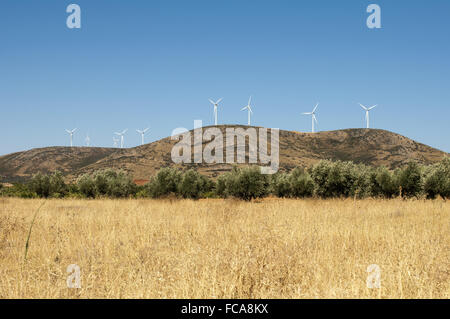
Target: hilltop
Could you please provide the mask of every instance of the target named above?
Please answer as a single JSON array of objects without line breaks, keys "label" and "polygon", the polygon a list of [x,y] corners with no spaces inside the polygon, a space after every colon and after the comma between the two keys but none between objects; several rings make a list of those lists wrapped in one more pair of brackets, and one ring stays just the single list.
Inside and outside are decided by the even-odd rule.
[{"label": "hilltop", "polygon": [[[171,149],[177,142],[168,137],[149,144],[127,149],[80,147],[52,147],[36,149],[7,155],[0,157],[0,175],[4,181],[22,181],[28,179],[37,172],[47,173],[56,170],[62,171],[69,179],[73,179],[82,174],[105,168],[123,169],[132,175],[136,179],[147,179],[160,168],[171,166],[197,169],[200,173],[214,177],[223,172],[231,169],[231,164],[174,164],[171,159]],[[411,160],[424,164],[432,164],[441,160],[447,153],[417,142],[398,134],[383,130],[375,129],[344,129],[346,130],[327,131],[315,133],[305,133],[280,130],[280,170],[285,171],[298,166],[307,167],[323,159],[338,160],[347,160],[374,166],[385,166],[392,169],[401,166]],[[224,135],[226,126],[218,126]]]}]

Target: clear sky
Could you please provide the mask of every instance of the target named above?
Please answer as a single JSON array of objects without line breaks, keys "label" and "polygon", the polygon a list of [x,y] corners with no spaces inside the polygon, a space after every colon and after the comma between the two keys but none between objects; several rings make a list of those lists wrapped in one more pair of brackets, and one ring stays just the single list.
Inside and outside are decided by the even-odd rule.
[{"label": "clear sky", "polygon": [[[219,109],[219,124],[246,124],[247,115],[241,108],[246,105],[249,95],[253,96],[253,125],[308,132],[311,128],[310,117],[299,114],[310,110],[319,101],[317,130],[332,130],[364,126],[364,113],[357,103],[369,105],[378,104],[371,114],[371,127],[393,131],[450,153],[450,0],[415,1],[345,0],[270,1],[254,0],[201,1],[49,0],[42,1],[2,0],[0,4],[0,103],[2,136],[0,140],[0,155],[41,146],[69,145],[69,137],[64,129],[79,128],[74,137],[74,145],[83,145],[88,131],[94,146],[112,146],[113,132],[129,128],[124,140],[126,148],[140,144],[140,137],[135,130],[152,127],[145,141],[153,141],[170,135],[174,127],[192,128],[194,119],[202,119],[205,126],[213,123],[213,108],[208,99],[225,98]],[[381,29],[370,29],[366,27],[367,5],[375,3],[381,7]],[[68,29],[66,7],[74,2],[81,7],[81,29]]]}]

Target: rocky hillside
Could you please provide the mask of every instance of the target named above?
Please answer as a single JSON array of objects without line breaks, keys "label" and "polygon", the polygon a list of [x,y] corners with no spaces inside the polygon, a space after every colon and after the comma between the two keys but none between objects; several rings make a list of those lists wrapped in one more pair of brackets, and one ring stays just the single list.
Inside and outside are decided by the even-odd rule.
[{"label": "rocky hillside", "polygon": [[[168,137],[152,143],[137,147],[128,149],[73,147],[50,147],[11,154],[0,157],[0,175],[4,181],[12,181],[25,180],[38,172],[47,173],[57,169],[67,175],[69,179],[73,179],[82,174],[105,168],[123,169],[130,173],[136,179],[147,179],[162,167],[175,166],[182,168],[194,168],[207,175],[214,176],[231,169],[231,164],[174,164],[171,159],[171,149],[177,142]],[[341,160],[349,160],[360,163],[376,166],[384,165],[390,168],[397,168],[412,159],[424,164],[431,164],[439,161],[448,154],[395,133],[383,130],[373,129],[345,129],[347,130],[328,131],[316,133],[304,133],[280,130],[279,142],[280,146],[280,170],[289,170],[297,166],[307,167],[322,159]],[[225,137],[225,130],[227,126],[219,126]]]}]

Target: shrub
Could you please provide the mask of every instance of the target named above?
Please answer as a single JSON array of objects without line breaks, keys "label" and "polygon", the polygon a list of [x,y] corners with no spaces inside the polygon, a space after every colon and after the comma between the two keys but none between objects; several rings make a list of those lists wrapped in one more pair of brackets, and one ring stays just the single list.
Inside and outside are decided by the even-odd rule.
[{"label": "shrub", "polygon": [[86,174],[80,177],[77,182],[77,187],[82,195],[93,198],[99,196],[106,196],[116,198],[127,197],[135,195],[137,190],[137,186],[133,182],[130,176],[129,176],[124,172],[120,170],[116,171],[109,169],[97,171],[91,175]]},{"label": "shrub", "polygon": [[120,170],[116,171],[110,169],[106,169],[108,170],[99,171],[94,174],[94,181],[96,188],[97,194],[106,196],[119,198],[122,197],[127,197],[135,195],[137,187],[133,182],[130,176],[128,176],[125,172]]},{"label": "shrub", "polygon": [[339,161],[333,162],[326,160],[322,160],[311,168],[311,176],[316,186],[316,193],[318,196],[326,198],[331,197],[349,197],[355,194],[358,177],[358,174],[353,163]]},{"label": "shrub", "polygon": [[171,194],[176,194],[178,185],[181,179],[181,173],[177,169],[171,168],[161,168],[158,172],[151,180],[147,185],[150,196],[154,198],[158,198],[163,196],[167,196]]},{"label": "shrub", "polygon": [[256,198],[265,197],[269,192],[269,182],[268,175],[261,174],[259,167],[254,166],[240,169],[235,167],[233,169],[229,174],[226,179],[226,193],[231,196],[245,200],[250,200]]},{"label": "shrub", "polygon": [[314,190],[314,186],[315,188],[314,182],[309,174],[302,169],[296,168],[291,173],[288,178],[289,183],[291,190],[291,196],[296,197],[309,197],[313,196]]},{"label": "shrub", "polygon": [[28,198],[34,198],[38,197],[38,195],[30,190],[30,188],[26,185],[18,183],[17,183],[10,187],[5,187],[3,190],[3,195],[11,197]]},{"label": "shrub", "polygon": [[34,174],[29,184],[29,187],[31,191],[36,193],[39,197],[43,197],[46,198],[50,196],[50,179],[48,175],[40,173]]},{"label": "shrub", "polygon": [[78,178],[77,183],[78,191],[84,196],[88,198],[95,198],[97,194],[96,191],[96,186],[93,179],[90,175],[86,174]]},{"label": "shrub", "polygon": [[423,190],[423,186],[422,169],[416,162],[408,162],[407,166],[397,172],[397,182],[399,187],[401,187],[403,197],[419,197]]},{"label": "shrub", "polygon": [[196,170],[190,169],[183,174],[177,188],[179,196],[180,194],[184,198],[188,198],[197,199],[201,197],[205,193],[211,190],[211,183],[208,178],[198,173]]},{"label": "shrub", "polygon": [[431,167],[430,171],[425,180],[424,186],[424,190],[428,198],[435,199],[439,194],[443,199],[450,198],[450,158],[446,157],[439,163]]},{"label": "shrub", "polygon": [[218,176],[215,186],[215,194],[220,197],[225,197],[227,196],[226,187],[226,181],[229,175],[227,174],[223,174]]},{"label": "shrub", "polygon": [[386,167],[380,167],[373,171],[372,186],[372,196],[382,196],[388,198],[390,198],[398,193],[398,187],[393,175]]},{"label": "shrub", "polygon": [[273,175],[272,174],[270,181],[271,189],[271,193],[272,193],[278,197],[291,197],[292,195],[292,189],[291,184],[289,178],[289,174],[283,173],[277,173]]},{"label": "shrub", "polygon": [[49,177],[50,187],[50,193],[52,197],[60,198],[64,197],[67,193],[68,191],[68,187],[64,181],[64,179],[62,173],[58,171],[56,171]]},{"label": "shrub", "polygon": [[64,181],[62,173],[55,171],[52,175],[48,175],[39,173],[34,175],[31,180],[29,184],[29,188],[31,192],[37,193],[37,196],[47,198],[51,196],[59,198],[65,196],[67,193],[67,186]]}]

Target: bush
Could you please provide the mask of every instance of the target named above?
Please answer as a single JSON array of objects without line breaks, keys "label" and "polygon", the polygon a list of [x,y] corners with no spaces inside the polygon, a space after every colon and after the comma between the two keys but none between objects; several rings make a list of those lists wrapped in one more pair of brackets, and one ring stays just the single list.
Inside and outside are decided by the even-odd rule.
[{"label": "bush", "polygon": [[31,192],[37,193],[37,196],[46,198],[50,197],[54,197],[59,198],[64,197],[67,193],[68,188],[63,179],[62,173],[55,171],[52,175],[48,175],[39,173],[34,175],[31,180],[29,184],[29,188]]},{"label": "bush", "polygon": [[215,187],[215,194],[220,197],[227,197],[226,186],[226,181],[229,175],[227,174],[223,174],[218,176]]},{"label": "bush", "polygon": [[407,166],[397,172],[397,182],[399,187],[401,187],[401,193],[403,197],[419,197],[423,191],[423,187],[422,168],[415,162],[408,162]]},{"label": "bush", "polygon": [[355,190],[355,183],[357,179],[357,175],[353,163],[340,161],[334,162],[323,160],[312,167],[311,172],[311,176],[315,184],[316,188],[315,190],[317,195],[324,198],[335,197],[348,197],[352,196]]},{"label": "bush", "polygon": [[181,178],[177,188],[178,194],[184,198],[188,198],[197,199],[201,197],[205,193],[210,191],[212,187],[211,183],[208,178],[198,173],[196,170],[190,169],[183,174]]},{"label": "bush", "polygon": [[269,182],[268,175],[261,174],[259,167],[254,166],[250,167],[239,169],[241,168],[234,167],[231,172],[227,173],[227,177],[225,178],[226,194],[227,195],[246,200],[250,200],[256,198],[264,197],[268,195],[269,191]]},{"label": "bush", "polygon": [[30,188],[26,185],[18,183],[19,184],[15,184],[11,187],[5,187],[3,190],[2,195],[5,196],[11,197],[28,198],[34,198],[38,197],[38,195],[30,190]]},{"label": "bush", "polygon": [[392,198],[394,195],[398,194],[398,186],[392,173],[385,167],[380,167],[373,171],[372,184],[372,196],[380,196],[388,198]]},{"label": "bush", "polygon": [[291,173],[288,178],[289,183],[291,191],[291,196],[296,197],[309,197],[313,196],[314,190],[314,186],[315,188],[314,182],[309,174],[301,169],[295,168]]},{"label": "bush", "polygon": [[96,186],[94,181],[92,177],[90,175],[86,174],[78,178],[77,183],[78,191],[84,196],[88,198],[95,198],[97,194],[96,190]]},{"label": "bush", "polygon": [[150,196],[154,198],[158,198],[163,196],[167,196],[171,194],[177,194],[177,189],[182,177],[181,173],[177,169],[171,168],[161,168],[158,172],[151,180],[147,185]]},{"label": "bush", "polygon": [[120,170],[118,171],[108,169],[106,170],[97,172],[94,176],[94,181],[96,189],[97,194],[116,198],[127,197],[135,195],[137,186],[135,185],[130,176],[128,176],[125,172]]},{"label": "bush", "polygon": [[424,186],[424,190],[428,198],[434,199],[439,195],[445,199],[450,198],[450,158],[445,157],[440,163],[435,165],[430,168],[430,171],[425,180]]},{"label": "bush", "polygon": [[292,190],[291,185],[289,179],[289,174],[285,173],[277,173],[273,175],[272,175],[270,179],[270,192],[276,196],[281,198],[290,197],[292,196]]},{"label": "bush", "polygon": [[124,171],[116,171],[109,169],[98,171],[90,175],[87,174],[80,177],[76,183],[80,193],[87,197],[93,198],[99,196],[106,196],[114,198],[118,198],[129,197],[135,195],[137,190],[137,186],[133,182],[130,176],[128,176]]}]

